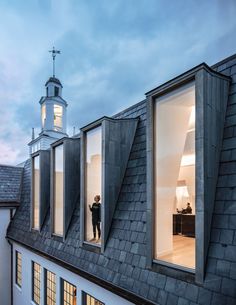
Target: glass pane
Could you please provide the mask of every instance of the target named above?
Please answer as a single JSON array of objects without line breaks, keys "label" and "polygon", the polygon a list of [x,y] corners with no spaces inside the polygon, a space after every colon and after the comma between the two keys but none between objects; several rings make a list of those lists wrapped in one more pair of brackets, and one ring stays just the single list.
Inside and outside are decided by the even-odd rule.
[{"label": "glass pane", "polygon": [[77,295],[76,286],[75,286],[71,284],[66,281],[63,281],[63,285],[64,289],[62,297],[63,297],[62,304],[65,305],[76,305],[76,301]]},{"label": "glass pane", "polygon": [[41,111],[42,125],[43,129],[45,125],[46,115],[46,108],[44,104],[41,109],[42,113]]},{"label": "glass pane", "polygon": [[154,138],[155,151],[154,155],[155,167],[155,258],[179,265],[191,268],[195,268],[195,168],[195,87],[193,82],[156,99],[155,105]]},{"label": "glass pane", "polygon": [[39,229],[39,192],[40,188],[39,183],[39,155],[33,158],[33,228],[38,229]]},{"label": "glass pane", "polygon": [[56,105],[55,103],[54,108],[54,126],[55,130],[61,130],[62,128],[62,118],[63,110],[62,106]]},{"label": "glass pane", "polygon": [[101,227],[101,190],[102,168],[101,164],[102,160],[102,130],[101,126],[100,126],[91,130],[86,133],[86,159],[85,170],[86,174],[85,193],[85,215],[86,219],[85,224],[86,225],[85,232],[85,240],[92,242],[100,243]]},{"label": "glass pane", "polygon": [[64,196],[63,187],[64,189],[63,180],[64,175],[63,164],[63,146],[62,144],[54,148],[54,233],[58,234],[59,235],[63,235],[63,206]]}]

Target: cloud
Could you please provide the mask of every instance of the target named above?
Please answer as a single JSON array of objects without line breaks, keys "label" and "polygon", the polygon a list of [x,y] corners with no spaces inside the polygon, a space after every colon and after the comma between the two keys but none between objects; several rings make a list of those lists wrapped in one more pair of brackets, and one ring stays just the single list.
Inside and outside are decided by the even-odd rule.
[{"label": "cloud", "polygon": [[236,28],[236,5],[234,0],[228,0],[226,4],[219,0],[208,1],[198,0],[167,2],[163,0],[137,1],[132,0],[128,1],[122,0],[114,1],[40,0],[22,1],[1,1],[0,54],[0,108],[2,117],[0,127],[0,163],[16,164],[28,157],[27,143],[30,139],[31,127],[40,128],[40,108],[38,101],[45,92],[44,84],[51,73],[51,59],[48,51],[53,45],[63,51],[57,59],[56,72],[63,84],[63,96],[68,102],[68,122],[70,133],[73,126],[80,127],[104,115],[110,115],[143,99],[145,92],[203,61],[212,64],[235,52],[236,42],[233,38]]}]

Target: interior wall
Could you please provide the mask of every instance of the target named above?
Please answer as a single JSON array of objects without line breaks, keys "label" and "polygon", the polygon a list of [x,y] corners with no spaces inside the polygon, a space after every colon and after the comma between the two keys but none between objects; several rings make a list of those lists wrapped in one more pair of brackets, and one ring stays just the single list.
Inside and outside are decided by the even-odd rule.
[{"label": "interior wall", "polygon": [[[192,108],[195,103],[195,87],[193,83],[191,83],[161,97],[156,99],[154,110],[154,142],[155,147],[154,151],[155,169],[155,257],[171,252],[173,248],[173,213],[176,203],[176,189],[179,178],[182,158],[184,151],[191,118]],[[183,175],[186,170],[182,170]]]},{"label": "interior wall", "polygon": [[[86,227],[85,234],[85,240],[90,241],[93,237],[92,216],[92,212],[90,211],[89,204],[91,207],[94,202],[94,198],[97,194],[101,196],[102,170],[101,165],[102,165],[101,161],[102,153],[102,130],[101,126],[98,127],[91,130],[86,133],[86,175],[85,192],[86,196],[85,205],[85,229]],[[102,203],[102,197],[100,201]]]}]

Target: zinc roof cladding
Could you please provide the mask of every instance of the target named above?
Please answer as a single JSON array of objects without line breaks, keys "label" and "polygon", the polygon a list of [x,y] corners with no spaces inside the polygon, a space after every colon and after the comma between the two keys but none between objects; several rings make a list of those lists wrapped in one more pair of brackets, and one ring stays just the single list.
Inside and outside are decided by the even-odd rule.
[{"label": "zinc roof cladding", "polygon": [[115,212],[107,246],[103,254],[92,252],[80,247],[80,211],[78,203],[73,215],[65,242],[60,241],[49,234],[49,212],[40,234],[29,230],[30,224],[30,164],[27,160],[24,173],[22,197],[22,201],[9,227],[7,235],[8,237],[42,253],[54,257],[63,262],[107,282],[117,286],[128,292],[154,304],[185,304],[189,305],[198,304],[236,304],[236,202],[235,197],[236,185],[236,56],[222,66],[214,66],[218,71],[232,77],[225,125],[220,168],[212,225],[211,238],[207,262],[207,268],[205,280],[202,286],[191,283],[187,278],[177,279],[175,275],[178,271],[173,270],[171,277],[146,268],[146,246],[147,242],[146,229],[146,215],[147,211],[146,196],[146,100],[116,115],[115,118],[130,118],[139,117],[139,121],[129,160]]},{"label": "zinc roof cladding", "polygon": [[21,167],[17,167],[5,165],[0,165],[0,203],[18,203],[20,200],[21,187],[22,177],[23,168]]}]

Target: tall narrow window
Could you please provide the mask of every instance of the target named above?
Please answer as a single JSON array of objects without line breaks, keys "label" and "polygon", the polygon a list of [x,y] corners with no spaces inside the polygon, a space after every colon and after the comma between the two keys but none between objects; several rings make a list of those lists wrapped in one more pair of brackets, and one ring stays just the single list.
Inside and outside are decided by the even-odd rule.
[{"label": "tall narrow window", "polygon": [[53,273],[47,270],[46,271],[46,278],[45,289],[45,293],[46,305],[56,305],[56,275]]},{"label": "tall narrow window", "polygon": [[42,105],[41,109],[41,113],[42,125],[43,129],[45,127],[46,115],[46,108],[45,104],[43,105]]},{"label": "tall narrow window", "polygon": [[63,289],[62,298],[62,305],[76,305],[76,286],[75,286],[64,280],[62,280]]},{"label": "tall narrow window", "polygon": [[95,298],[88,294],[84,292],[83,293],[83,305],[106,305]]},{"label": "tall narrow window", "polygon": [[53,231],[54,233],[59,235],[63,235],[63,229],[64,215],[63,211],[64,195],[64,189],[63,191],[64,186],[63,182],[64,178],[64,174],[63,149],[63,144],[59,145],[54,148],[54,206],[53,217],[54,215],[53,224]]},{"label": "tall narrow window", "polygon": [[156,99],[154,111],[154,151],[155,173],[155,244],[155,258],[170,263],[193,269],[195,268],[195,87],[193,82]]},{"label": "tall narrow window", "polygon": [[100,244],[101,242],[100,238],[101,236],[101,194],[102,172],[102,166],[101,168],[102,160],[102,130],[101,126],[100,126],[91,130],[86,133],[86,150],[85,179],[85,237],[86,241],[92,242]]},{"label": "tall narrow window", "polygon": [[59,105],[56,105],[55,103],[54,108],[54,128],[56,131],[60,131],[62,128],[62,121],[63,111],[63,107]]},{"label": "tall narrow window", "polygon": [[35,229],[39,229],[39,206],[40,198],[39,191],[40,193],[39,178],[39,155],[38,155],[33,158],[33,228]]},{"label": "tall narrow window", "polygon": [[34,262],[32,262],[32,300],[33,300],[35,304],[39,305],[40,303],[40,292],[41,278],[40,280],[41,274],[41,266],[38,264]]},{"label": "tall narrow window", "polygon": [[59,89],[56,85],[54,88],[55,97],[56,96],[60,95],[59,94]]},{"label": "tall narrow window", "polygon": [[16,283],[20,288],[22,285],[22,254],[20,252],[16,251],[15,254],[15,267],[16,265],[15,272],[15,277]]}]

